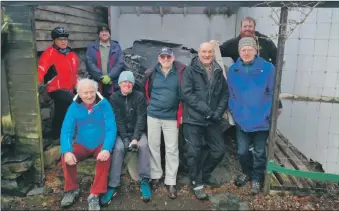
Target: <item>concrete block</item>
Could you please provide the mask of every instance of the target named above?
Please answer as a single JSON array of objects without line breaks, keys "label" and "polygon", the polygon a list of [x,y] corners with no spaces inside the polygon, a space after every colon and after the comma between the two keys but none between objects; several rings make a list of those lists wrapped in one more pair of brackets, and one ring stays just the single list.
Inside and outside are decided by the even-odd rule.
[{"label": "concrete block", "polygon": [[339,55],[339,38],[338,40],[334,40],[330,39],[329,41],[328,56],[333,56],[338,57]]},{"label": "concrete block", "polygon": [[331,88],[325,87],[322,89],[322,91],[321,95],[324,96],[333,97],[335,94],[335,90],[336,92],[335,88]]},{"label": "concrete block", "polygon": [[327,58],[329,57],[323,56],[315,56],[313,59],[312,72],[317,72],[317,71],[321,72],[325,72],[327,68]]},{"label": "concrete block", "polygon": [[316,26],[316,34],[315,38],[318,39],[328,39],[329,37],[330,32],[331,28],[331,24],[329,23],[318,23]]},{"label": "concrete block", "polygon": [[313,55],[299,55],[298,57],[297,70],[300,71],[304,71],[308,72],[312,70],[313,68],[312,69],[313,61],[313,57],[314,59]]},{"label": "concrete block", "polygon": [[[324,39],[325,40],[315,40],[314,56],[315,55],[327,55],[328,49],[329,41]],[[338,47],[339,49],[339,46]]]},{"label": "concrete block", "polygon": [[331,72],[327,72],[323,75],[325,75],[324,88],[326,87],[327,88],[333,88],[333,90],[336,86],[338,82],[339,84],[338,80],[337,75],[338,77],[338,73]]},{"label": "concrete block", "polygon": [[302,39],[303,38],[315,38],[317,26],[315,22],[311,23],[305,23],[301,25],[300,26],[300,36],[298,36]]},{"label": "concrete block", "polygon": [[330,34],[329,38],[334,40],[338,40],[339,38],[339,23],[332,23],[331,26],[330,30]]},{"label": "concrete block", "polygon": [[330,23],[332,20],[332,10],[333,12],[332,8],[318,8],[317,15],[317,23]]},{"label": "concrete block", "polygon": [[312,39],[301,39],[299,45],[299,54],[304,55],[313,55],[314,53],[314,40]]},{"label": "concrete block", "polygon": [[326,70],[329,72],[334,72],[338,73],[339,71],[339,61],[338,57],[330,56],[328,56],[327,59],[327,65]]}]

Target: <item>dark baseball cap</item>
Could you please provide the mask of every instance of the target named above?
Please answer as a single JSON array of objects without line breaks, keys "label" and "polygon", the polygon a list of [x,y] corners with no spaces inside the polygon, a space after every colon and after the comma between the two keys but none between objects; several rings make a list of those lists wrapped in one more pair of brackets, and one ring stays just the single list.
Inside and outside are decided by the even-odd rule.
[{"label": "dark baseball cap", "polygon": [[166,55],[173,56],[174,54],[172,49],[170,48],[165,47],[163,48],[162,48],[159,54],[159,56],[162,55]]}]

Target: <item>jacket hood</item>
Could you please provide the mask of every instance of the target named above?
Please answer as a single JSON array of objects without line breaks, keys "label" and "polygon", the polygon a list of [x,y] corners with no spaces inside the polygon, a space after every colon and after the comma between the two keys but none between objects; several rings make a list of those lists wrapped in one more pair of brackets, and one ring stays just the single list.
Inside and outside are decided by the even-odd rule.
[{"label": "jacket hood", "polygon": [[[96,94],[95,105],[101,102],[104,98],[100,93],[101,92],[96,92]],[[78,95],[77,93],[73,99],[73,101],[77,103],[78,104],[79,104],[83,103],[82,99],[79,97],[79,93]]]}]

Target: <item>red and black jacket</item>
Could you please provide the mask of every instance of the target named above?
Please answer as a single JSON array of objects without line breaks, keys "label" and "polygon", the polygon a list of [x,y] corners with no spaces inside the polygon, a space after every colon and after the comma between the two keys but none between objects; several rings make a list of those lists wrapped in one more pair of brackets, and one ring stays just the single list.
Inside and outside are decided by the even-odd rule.
[{"label": "red and black jacket", "polygon": [[[155,68],[156,66],[155,67],[148,69],[145,72],[145,76],[146,80],[145,85],[145,95],[147,99],[148,104],[150,103],[152,90],[153,86],[154,79],[156,74]],[[176,69],[178,71],[179,81],[181,85],[182,79],[182,73],[185,69],[187,67],[183,64],[177,61],[174,61],[173,64]],[[182,122],[183,110],[183,104],[181,100],[178,106],[177,115],[177,127],[179,127]]]},{"label": "red and black jacket", "polygon": [[47,84],[47,91],[52,92],[56,90],[65,89],[73,92],[77,83],[78,71],[78,67],[79,63],[78,58],[75,52],[74,52],[69,48],[62,50],[56,46],[52,45],[45,50],[40,57],[38,63],[38,80],[39,84]]}]

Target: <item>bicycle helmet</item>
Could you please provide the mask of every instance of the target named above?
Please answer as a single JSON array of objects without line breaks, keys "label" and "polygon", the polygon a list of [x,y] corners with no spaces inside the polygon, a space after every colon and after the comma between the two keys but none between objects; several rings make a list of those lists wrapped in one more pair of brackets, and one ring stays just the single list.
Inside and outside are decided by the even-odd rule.
[{"label": "bicycle helmet", "polygon": [[51,32],[51,38],[54,40],[60,37],[64,37],[68,38],[69,37],[69,33],[65,28],[61,27],[58,27],[54,28]]}]

